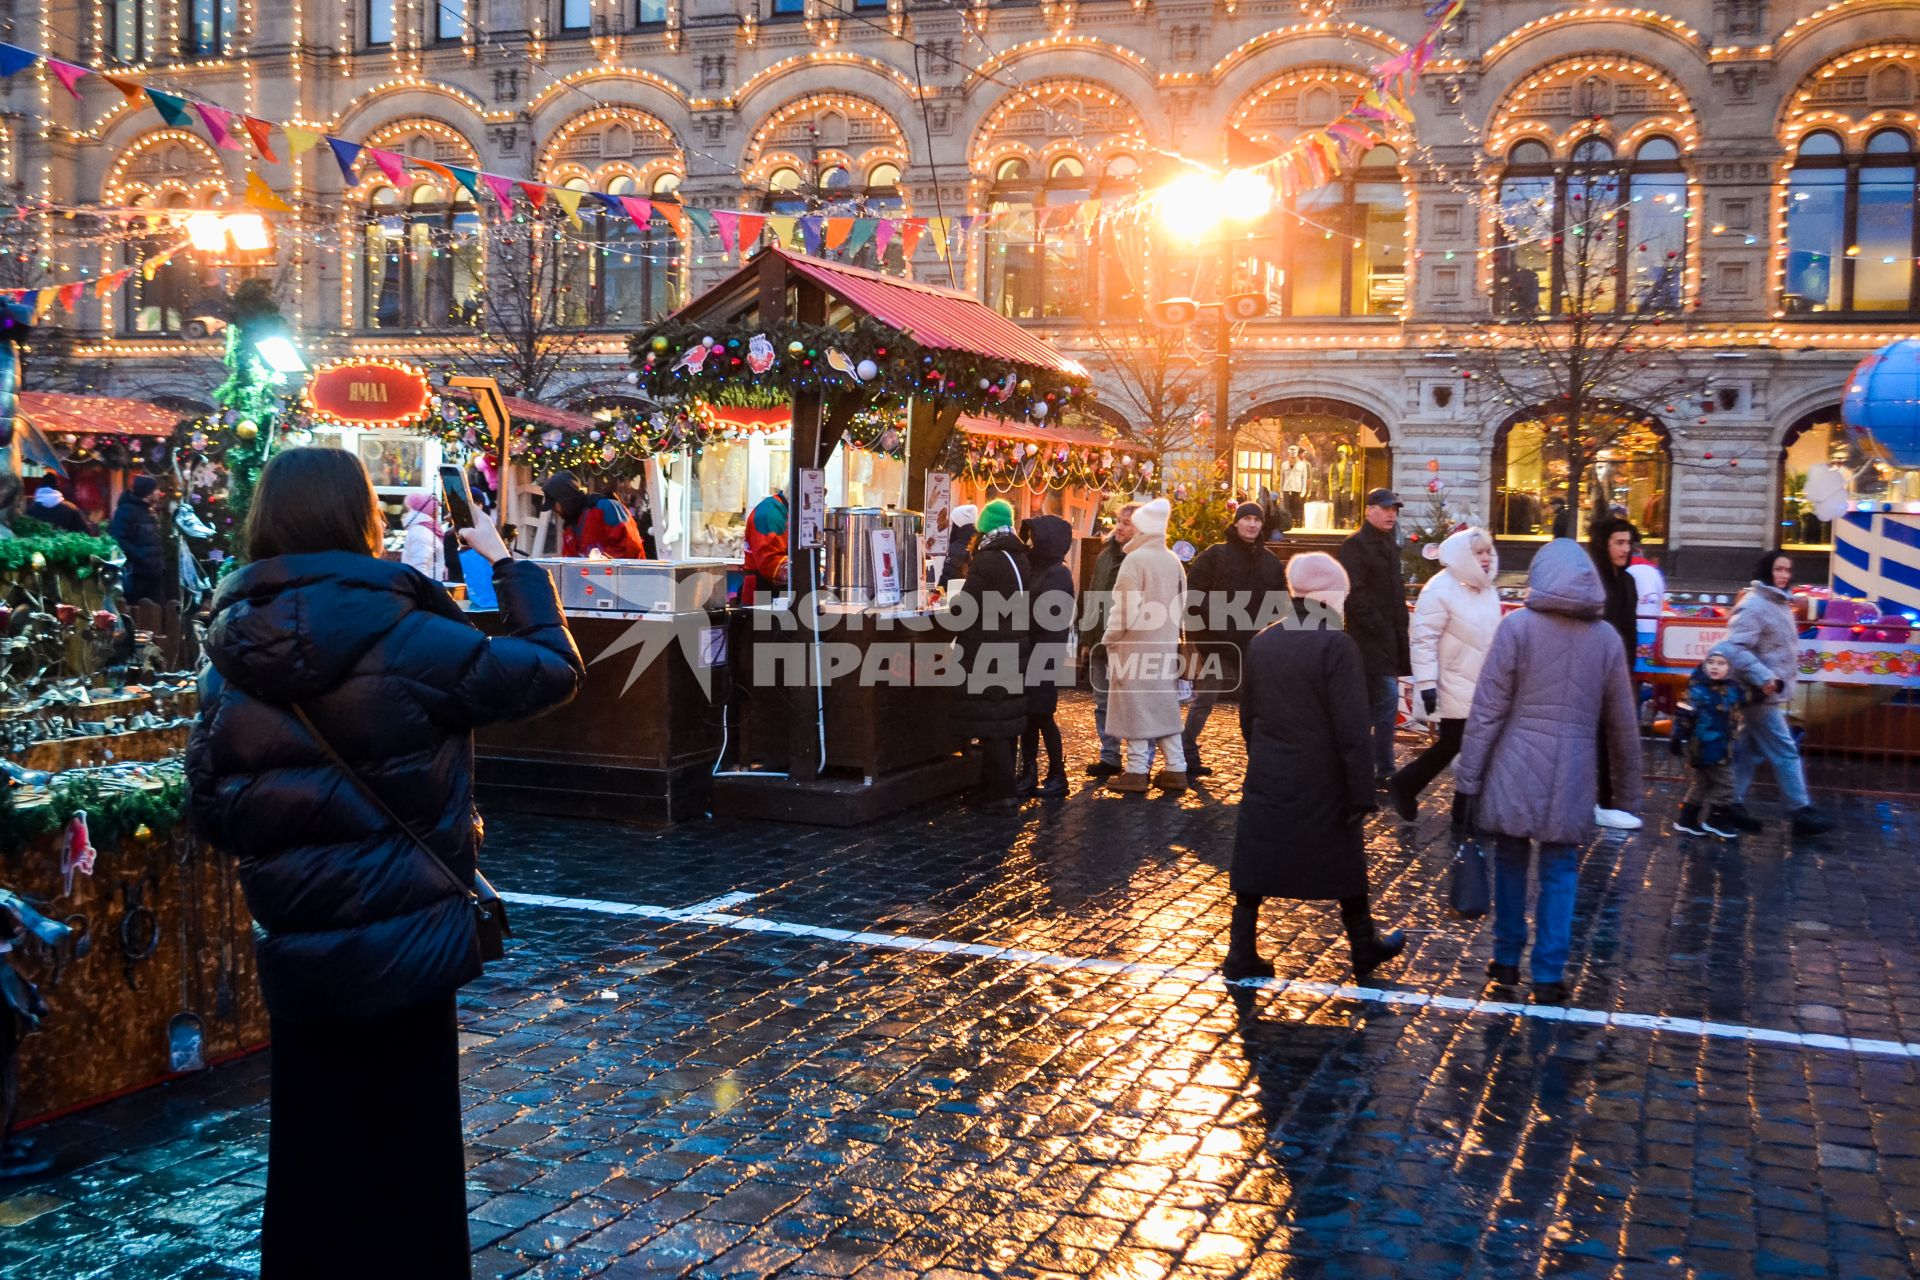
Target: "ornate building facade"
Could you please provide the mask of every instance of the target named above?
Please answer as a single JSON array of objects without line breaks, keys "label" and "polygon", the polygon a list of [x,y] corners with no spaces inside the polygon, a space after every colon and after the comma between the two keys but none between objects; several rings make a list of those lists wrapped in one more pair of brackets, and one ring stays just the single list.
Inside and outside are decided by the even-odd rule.
[{"label": "ornate building facade", "polygon": [[[1502,245],[1502,202],[1567,208],[1569,180],[1603,171],[1627,196],[1616,296],[1659,300],[1685,391],[1609,451],[1596,478],[1687,575],[1732,576],[1771,542],[1822,544],[1826,533],[1795,500],[1805,469],[1845,452],[1836,412],[1846,373],[1866,351],[1920,329],[1916,148],[1920,146],[1920,3],[1907,0],[1677,0],[1654,7],[1471,2],[1420,79],[1411,122],[1329,185],[1294,197],[1236,237],[1223,257],[1102,215],[1046,217],[1048,207],[1116,208],[1192,160],[1221,164],[1227,125],[1269,147],[1338,116],[1375,66],[1422,35],[1422,5],[1401,0],[994,0],[13,0],[9,41],[146,84],[429,161],[623,196],[668,195],[694,207],[875,216],[986,214],[955,254],[865,244],[858,262],[975,292],[1113,378],[1113,337],[1163,297],[1254,294],[1261,313],[1234,326],[1228,405],[1235,487],[1268,490],[1318,527],[1351,522],[1354,492],[1377,480],[1416,494],[1438,479],[1448,501],[1520,542],[1544,535],[1567,464],[1537,406],[1512,406],[1461,372],[1461,349],[1499,313],[1560,306],[1565,276],[1551,237]],[[429,362],[471,339],[493,258],[494,208],[425,168],[395,180],[367,164],[350,186],[324,147],[268,164],[89,79],[78,101],[38,69],[0,82],[0,181],[28,214],[10,268],[83,267],[92,278],[147,261],[165,239],[129,212],[234,203],[253,168],[286,200],[271,270],[311,353],[404,356]],[[543,398],[563,404],[618,392],[628,333],[732,269],[739,259],[679,220],[640,228],[603,206],[566,234],[560,323],[590,335]],[[91,386],[114,393],[206,399],[213,343],[195,322],[220,273],[184,254],[61,317]],[[1126,396],[1106,395],[1107,411],[1135,431]],[[1183,413],[1215,404],[1211,382]]]}]

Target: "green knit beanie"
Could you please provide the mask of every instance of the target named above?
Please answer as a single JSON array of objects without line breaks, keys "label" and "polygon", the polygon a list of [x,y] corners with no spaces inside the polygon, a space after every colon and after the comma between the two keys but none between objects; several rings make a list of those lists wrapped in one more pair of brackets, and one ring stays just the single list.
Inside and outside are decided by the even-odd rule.
[{"label": "green knit beanie", "polygon": [[1014,510],[1006,500],[997,499],[989,502],[981,509],[976,527],[978,533],[983,535],[999,529],[1012,527],[1014,519]]}]

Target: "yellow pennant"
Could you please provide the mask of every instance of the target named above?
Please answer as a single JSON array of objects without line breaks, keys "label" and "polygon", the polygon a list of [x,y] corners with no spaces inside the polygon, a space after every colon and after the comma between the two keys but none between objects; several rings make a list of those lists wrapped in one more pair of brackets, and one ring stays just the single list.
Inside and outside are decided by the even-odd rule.
[{"label": "yellow pennant", "polygon": [[288,140],[291,154],[299,155],[313,149],[318,143],[323,135],[319,132],[290,124],[282,125],[284,133]]},{"label": "yellow pennant", "polygon": [[249,170],[246,177],[244,200],[249,205],[266,210],[278,212],[292,212],[292,206],[278,196],[257,172]]},{"label": "yellow pennant", "polygon": [[579,190],[565,187],[551,188],[551,195],[562,208],[575,226],[584,226],[578,211],[585,193]]},{"label": "yellow pennant", "polygon": [[776,242],[783,245],[791,246],[797,225],[797,216],[770,216],[768,220],[768,225]]}]

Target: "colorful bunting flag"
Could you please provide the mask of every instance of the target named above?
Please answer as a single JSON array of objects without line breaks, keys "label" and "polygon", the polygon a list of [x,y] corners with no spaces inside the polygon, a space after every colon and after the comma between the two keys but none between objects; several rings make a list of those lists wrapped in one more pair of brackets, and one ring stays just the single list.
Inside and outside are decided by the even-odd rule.
[{"label": "colorful bunting flag", "polygon": [[479,174],[475,170],[453,166],[447,166],[447,171],[455,181],[459,182],[476,202],[481,199],[481,193],[479,187]]},{"label": "colorful bunting flag", "polygon": [[378,148],[365,148],[365,153],[371,156],[387,180],[397,186],[404,186],[406,182],[405,161],[403,157],[391,151]]},{"label": "colorful bunting flag", "polygon": [[146,91],[149,101],[169,126],[183,128],[190,127],[190,118],[187,111],[187,102],[183,97],[162,92],[148,87]]},{"label": "colorful bunting flag", "polygon": [[823,242],[823,218],[817,215],[802,216],[797,222],[806,253],[817,256],[821,253]]},{"label": "colorful bunting flag", "polygon": [[695,206],[688,205],[683,207],[686,217],[697,233],[703,237],[710,237],[716,234],[717,222],[714,211]]},{"label": "colorful bunting flag", "polygon": [[278,163],[277,158],[271,146],[271,122],[247,115],[243,120],[243,125],[260,155],[270,163]]},{"label": "colorful bunting flag", "polygon": [[856,258],[864,247],[873,239],[879,221],[871,218],[860,218],[855,220],[849,236],[844,242],[843,256],[849,260]]},{"label": "colorful bunting flag", "polygon": [[129,107],[135,109],[140,107],[145,97],[145,88],[137,82],[123,77],[103,74],[100,78],[123,94]]},{"label": "colorful bunting flag", "polygon": [[513,181],[492,173],[483,173],[480,175],[506,214],[511,215],[513,211]]},{"label": "colorful bunting flag", "polygon": [[124,268],[100,278],[96,281],[94,290],[96,298],[103,298],[121,287],[131,275],[131,268]]},{"label": "colorful bunting flag", "polygon": [[519,181],[517,184],[535,210],[539,209],[543,206],[549,190],[544,184],[528,181]]},{"label": "colorful bunting flag", "polygon": [[362,149],[362,145],[328,135],[326,140],[349,186],[359,182],[354,169]]},{"label": "colorful bunting flag", "polygon": [[763,229],[767,223],[767,215],[752,213],[738,213],[733,215],[735,223],[735,242],[738,249],[743,250],[756,244],[760,238]]},{"label": "colorful bunting flag", "polygon": [[39,61],[39,55],[20,47],[10,44],[0,43],[0,76],[9,77],[29,68]]},{"label": "colorful bunting flag", "polygon": [[621,207],[627,214],[639,232],[644,235],[648,232],[652,213],[652,205],[650,201],[635,197],[620,197],[619,202]]},{"label": "colorful bunting flag", "polygon": [[243,150],[241,144],[230,135],[229,126],[232,112],[201,102],[195,101],[193,105],[217,147],[228,150]]},{"label": "colorful bunting flag", "polygon": [[299,156],[315,148],[323,135],[317,131],[296,125],[286,124],[281,127],[288,141],[291,155]]},{"label": "colorful bunting flag", "polygon": [[874,240],[876,255],[884,259],[888,249],[894,239],[899,227],[898,221],[891,219],[878,220],[874,235]]},{"label": "colorful bunting flag", "polygon": [[60,303],[68,314],[72,314],[82,295],[85,285],[85,281],[75,281],[62,286],[57,291]]},{"label": "colorful bunting flag", "polygon": [[791,215],[768,216],[767,222],[776,243],[786,246],[791,244],[799,220]]},{"label": "colorful bunting flag", "polygon": [[79,81],[92,73],[89,68],[47,57],[45,61],[48,68],[76,100],[82,98],[78,86]]},{"label": "colorful bunting flag", "polygon": [[913,258],[918,242],[926,228],[926,220],[921,218],[907,218],[900,223],[900,240],[904,257],[910,262]]},{"label": "colorful bunting flag", "polygon": [[579,213],[579,207],[586,192],[568,187],[557,187],[552,190],[553,197],[566,214],[573,225],[583,226]]},{"label": "colorful bunting flag", "polygon": [[246,177],[244,200],[248,205],[275,212],[292,212],[292,206],[279,196],[272,189],[257,172],[249,170]]},{"label": "colorful bunting flag", "polygon": [[737,251],[737,222],[739,215],[730,211],[716,210],[712,212],[722,250],[730,256]]}]

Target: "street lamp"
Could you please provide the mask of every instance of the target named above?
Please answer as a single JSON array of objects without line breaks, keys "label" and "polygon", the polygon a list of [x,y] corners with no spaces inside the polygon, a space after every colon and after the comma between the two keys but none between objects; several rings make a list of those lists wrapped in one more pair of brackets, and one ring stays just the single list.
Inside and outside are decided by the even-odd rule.
[{"label": "street lamp", "polygon": [[307,372],[308,367],[296,346],[284,335],[274,334],[259,339],[254,345],[257,356],[268,369],[277,375],[289,375]]},{"label": "street lamp", "polygon": [[1217,320],[1214,438],[1216,456],[1225,457],[1231,449],[1230,409],[1231,349],[1230,323],[1264,313],[1264,300],[1257,295],[1227,296],[1232,284],[1232,239],[1225,233],[1230,226],[1246,226],[1268,215],[1275,202],[1275,189],[1259,170],[1236,169],[1220,174],[1192,169],[1164,187],[1155,199],[1163,228],[1195,245],[1204,244],[1208,235],[1217,235],[1219,280],[1217,301],[1196,306],[1216,310]]}]

